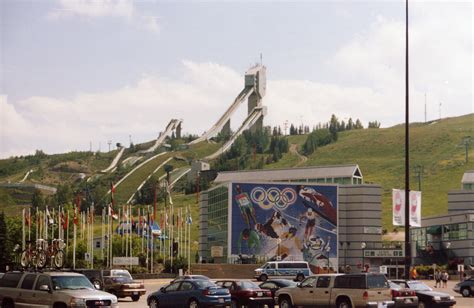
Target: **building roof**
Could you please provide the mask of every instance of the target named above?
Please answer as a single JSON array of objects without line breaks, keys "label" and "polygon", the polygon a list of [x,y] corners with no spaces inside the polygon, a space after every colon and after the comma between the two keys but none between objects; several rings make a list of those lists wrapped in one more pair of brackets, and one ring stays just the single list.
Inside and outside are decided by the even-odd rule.
[{"label": "building roof", "polygon": [[462,180],[462,184],[474,183],[474,170],[469,170],[464,173]]},{"label": "building roof", "polygon": [[353,177],[362,178],[362,174],[357,164],[352,165],[322,166],[318,166],[299,168],[275,169],[255,170],[233,171],[223,172],[219,172],[217,178],[215,179],[215,183],[248,181],[276,181],[299,180],[326,178],[351,178]]}]

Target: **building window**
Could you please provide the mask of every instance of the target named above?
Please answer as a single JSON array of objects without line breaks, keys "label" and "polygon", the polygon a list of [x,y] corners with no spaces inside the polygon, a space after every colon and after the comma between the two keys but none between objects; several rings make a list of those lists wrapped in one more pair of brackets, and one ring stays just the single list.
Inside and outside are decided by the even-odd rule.
[{"label": "building window", "polygon": [[459,224],[455,224],[445,225],[443,229],[443,240],[462,240],[467,239],[467,224],[465,223],[461,223]]}]

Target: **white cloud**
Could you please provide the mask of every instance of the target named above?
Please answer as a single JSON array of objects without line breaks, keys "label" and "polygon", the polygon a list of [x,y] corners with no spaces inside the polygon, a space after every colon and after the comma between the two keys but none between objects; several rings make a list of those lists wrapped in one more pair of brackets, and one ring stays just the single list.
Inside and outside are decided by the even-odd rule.
[{"label": "white cloud", "polygon": [[[472,61],[473,55],[472,16],[470,3],[450,2],[443,3],[423,2],[415,2],[411,9],[409,34],[410,92],[411,120],[416,121],[424,121],[424,93],[427,92],[428,119],[439,118],[439,103],[442,102],[441,116],[445,117],[473,112],[472,87]],[[392,117],[381,123],[385,126],[403,122],[405,98],[405,21],[389,20],[379,15],[365,33],[360,33],[336,52],[333,58],[328,61],[328,65],[339,72],[339,77],[347,83],[368,87],[382,94],[384,103],[396,104],[388,106],[393,113]],[[364,110],[365,114],[370,114],[371,110]],[[380,120],[376,112],[374,120]]]},{"label": "white cloud", "polygon": [[160,28],[156,16],[150,16],[142,13],[137,9],[133,0],[58,0],[58,7],[53,9],[48,15],[48,19],[55,20],[76,17],[96,18],[107,17],[113,17],[122,18],[129,22],[135,23],[139,27],[154,32],[159,32]]}]

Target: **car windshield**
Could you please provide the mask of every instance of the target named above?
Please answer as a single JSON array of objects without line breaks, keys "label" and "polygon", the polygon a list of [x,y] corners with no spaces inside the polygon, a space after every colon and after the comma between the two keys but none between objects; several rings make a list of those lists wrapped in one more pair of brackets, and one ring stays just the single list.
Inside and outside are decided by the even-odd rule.
[{"label": "car windshield", "polygon": [[217,288],[218,286],[210,281],[202,279],[203,280],[195,280],[194,282],[198,287],[199,289],[203,289],[216,287]]},{"label": "car windshield", "polygon": [[376,288],[389,288],[389,285],[384,275],[368,275],[367,278],[367,284],[369,289]]},{"label": "car windshield", "polygon": [[407,282],[410,289],[418,291],[431,291],[432,289],[425,284],[421,282],[417,281],[409,281]]},{"label": "car windshield", "polygon": [[115,277],[117,276],[122,277],[126,277],[131,278],[131,276],[129,272],[127,271],[113,271],[113,276]]},{"label": "car windshield", "polygon": [[241,281],[239,284],[242,290],[243,289],[259,289],[259,286],[254,283],[250,281]]},{"label": "car windshield", "polygon": [[127,276],[128,277],[122,276],[124,277],[114,277],[112,278],[113,282],[118,283],[129,283],[133,282],[133,278],[132,280],[131,278]]},{"label": "car windshield", "polygon": [[71,289],[94,289],[93,285],[91,283],[86,277],[82,276],[54,276],[51,278],[52,280],[54,290]]}]

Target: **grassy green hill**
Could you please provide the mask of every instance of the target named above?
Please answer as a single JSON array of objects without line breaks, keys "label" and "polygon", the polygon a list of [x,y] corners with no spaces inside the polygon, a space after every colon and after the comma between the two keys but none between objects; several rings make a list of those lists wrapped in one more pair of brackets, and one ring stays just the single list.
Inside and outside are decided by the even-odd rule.
[{"label": "grassy green hill", "polygon": [[[358,164],[364,176],[365,182],[380,184],[383,190],[383,225],[389,231],[393,229],[391,225],[391,188],[404,188],[404,125],[398,125],[391,128],[354,130],[339,133],[338,142],[319,148],[305,161],[293,151],[285,154],[278,162],[266,165],[263,168],[286,168],[298,166],[312,166],[346,164]],[[447,191],[460,188],[462,175],[467,170],[474,169],[474,160],[472,146],[469,153],[472,162],[465,164],[465,148],[461,143],[465,136],[474,136],[474,114],[428,123],[415,123],[411,125],[410,160],[411,166],[422,165],[424,169],[422,184],[423,197],[422,212],[423,216],[447,212]],[[49,156],[43,153],[22,157],[0,160],[0,183],[17,182],[22,179],[29,169],[35,170],[26,182],[31,183],[39,183],[54,186],[68,182],[74,187],[78,182],[77,174],[81,173],[105,181],[117,181],[126,174],[149,157],[145,157],[133,165],[123,167],[111,174],[100,174],[100,170],[106,168],[116,155],[117,151],[106,153],[74,152]],[[169,157],[182,157],[189,161],[207,156],[219,149],[220,144],[203,142],[189,148],[159,156],[144,165],[117,187],[116,196],[118,203],[125,202],[133,193],[144,179]],[[0,209],[8,209],[7,213],[14,213],[15,201],[22,198],[0,198]],[[303,135],[289,137],[289,144],[294,144],[300,150],[307,137]],[[181,159],[172,159],[169,163],[175,168],[186,167],[186,162]],[[411,189],[418,190],[418,180],[411,169]],[[186,203],[196,198],[192,196],[176,197],[177,206],[181,206],[181,199]],[[120,161],[122,161],[137,154],[127,150]],[[155,173],[159,176],[164,174],[163,167]],[[140,148],[146,148],[146,145],[136,145]],[[9,194],[1,191],[4,196]]]},{"label": "grassy green hill", "polygon": [[[462,143],[464,137],[474,135],[474,114],[463,116],[430,123],[417,123],[410,125],[410,161],[411,169],[410,188],[418,191],[418,180],[415,176],[413,166],[421,165],[425,168],[422,180],[422,216],[433,215],[447,212],[447,194],[449,190],[461,188],[461,179],[465,171],[474,169],[474,154],[471,146],[469,153],[469,163],[465,163],[465,148]],[[403,124],[389,128],[356,130],[339,133],[339,137],[337,142],[321,148],[311,155],[304,165],[309,166],[344,164],[355,163],[359,165],[366,183],[372,183],[381,184],[383,191],[383,224],[390,232],[392,228],[391,221],[391,189],[396,188],[404,189],[405,183],[405,129]],[[288,162],[293,164],[295,160],[295,155],[288,154],[277,164],[282,166]],[[290,137],[290,143],[304,144],[304,139],[300,136]]]}]

